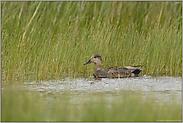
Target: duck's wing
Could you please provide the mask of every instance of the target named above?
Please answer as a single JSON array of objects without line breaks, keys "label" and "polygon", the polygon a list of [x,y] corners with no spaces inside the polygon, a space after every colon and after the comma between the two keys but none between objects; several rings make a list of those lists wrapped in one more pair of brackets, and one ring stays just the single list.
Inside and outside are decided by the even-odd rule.
[{"label": "duck's wing", "polygon": [[140,65],[138,66],[123,66],[126,68],[131,71],[134,75],[134,76],[138,76],[138,74],[145,68],[138,68],[143,66],[144,65]]},{"label": "duck's wing", "polygon": [[137,66],[123,66],[126,68],[130,70],[141,69],[141,70],[145,68],[138,68],[143,66],[144,65],[139,65]]},{"label": "duck's wing", "polygon": [[140,73],[143,68],[139,69],[139,66],[114,66],[112,67],[108,67],[103,69],[97,70],[95,70],[93,75],[94,75],[95,78],[120,78],[131,77],[136,76]]},{"label": "duck's wing", "polygon": [[101,70],[105,71],[106,71],[106,72],[108,76],[108,77],[113,78],[119,78],[130,77],[132,75],[131,71],[126,68],[127,67],[119,66],[112,66],[114,67],[109,67]]}]

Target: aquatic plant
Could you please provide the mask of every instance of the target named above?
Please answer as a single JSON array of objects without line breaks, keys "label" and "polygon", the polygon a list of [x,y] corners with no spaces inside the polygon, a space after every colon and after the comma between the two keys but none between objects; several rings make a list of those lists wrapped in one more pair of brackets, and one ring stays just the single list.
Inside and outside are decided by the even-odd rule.
[{"label": "aquatic plant", "polygon": [[1,1],[1,75],[2,81],[24,81],[50,79],[58,77],[64,77],[67,75],[74,77],[85,74],[89,75],[93,73],[92,66],[83,66],[83,63],[93,54],[100,54],[103,58],[103,67],[113,66],[136,65],[144,65],[144,69],[141,74],[164,74],[172,76],[182,74],[182,1],[176,2],[165,1],[163,2],[119,2],[115,1],[105,2],[66,2],[61,1],[57,2],[43,2],[36,1],[32,2],[17,2]]}]

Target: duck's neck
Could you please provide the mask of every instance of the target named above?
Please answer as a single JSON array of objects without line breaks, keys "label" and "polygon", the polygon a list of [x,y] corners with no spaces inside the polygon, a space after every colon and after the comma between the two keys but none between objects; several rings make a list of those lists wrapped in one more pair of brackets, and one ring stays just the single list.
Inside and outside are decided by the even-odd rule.
[{"label": "duck's neck", "polygon": [[99,59],[97,59],[96,62],[94,62],[96,66],[96,70],[98,70],[102,69],[102,61]]},{"label": "duck's neck", "polygon": [[96,70],[98,70],[102,69],[102,65],[100,64],[96,64]]}]

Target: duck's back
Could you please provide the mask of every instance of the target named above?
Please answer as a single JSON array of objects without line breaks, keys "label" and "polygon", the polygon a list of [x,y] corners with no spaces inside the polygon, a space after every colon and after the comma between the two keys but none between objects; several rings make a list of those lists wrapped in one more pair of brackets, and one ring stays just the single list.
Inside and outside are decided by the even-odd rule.
[{"label": "duck's back", "polygon": [[132,73],[128,68],[121,66],[115,66],[111,67],[108,67],[103,69],[97,70],[94,71],[94,77],[99,78],[120,78],[131,77]]}]

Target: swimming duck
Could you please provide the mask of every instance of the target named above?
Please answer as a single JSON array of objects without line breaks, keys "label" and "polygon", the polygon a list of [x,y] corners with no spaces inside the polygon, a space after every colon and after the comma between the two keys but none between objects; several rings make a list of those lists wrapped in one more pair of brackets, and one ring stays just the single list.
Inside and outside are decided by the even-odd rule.
[{"label": "swimming duck", "polygon": [[93,74],[93,75],[96,79],[101,78],[125,78],[138,76],[138,75],[144,68],[139,69],[139,67],[142,67],[140,66],[117,66],[109,67],[102,69],[102,57],[100,55],[96,54],[95,54],[93,55],[92,55],[88,62],[84,63],[84,65],[88,64],[93,63],[96,65],[96,69]]}]

